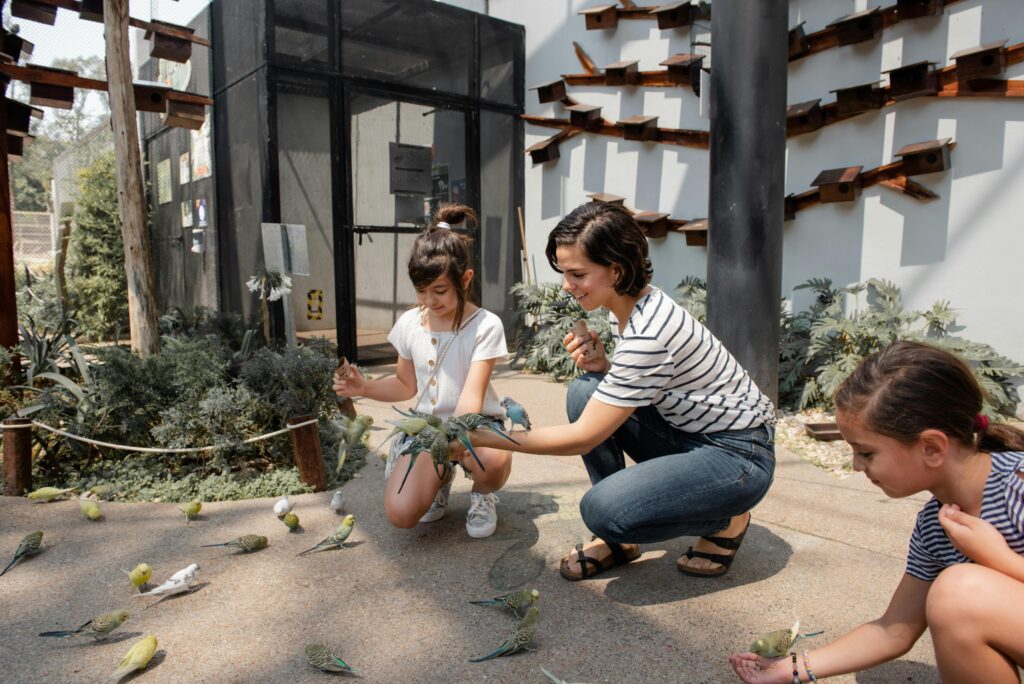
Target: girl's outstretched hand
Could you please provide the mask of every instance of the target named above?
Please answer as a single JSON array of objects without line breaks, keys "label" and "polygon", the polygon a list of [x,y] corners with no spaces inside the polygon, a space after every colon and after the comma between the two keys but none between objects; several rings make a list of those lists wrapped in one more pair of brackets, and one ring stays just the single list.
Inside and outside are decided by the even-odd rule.
[{"label": "girl's outstretched hand", "polygon": [[938,515],[939,521],[953,545],[962,553],[980,565],[999,570],[1002,558],[1007,552],[1013,553],[1002,534],[989,521],[964,513],[957,504],[945,504],[940,509]]},{"label": "girl's outstretched hand", "polygon": [[366,381],[354,364],[349,367],[348,373],[346,379],[341,379],[336,373],[333,377],[332,389],[338,396],[347,397],[358,397],[364,394],[366,386]]},{"label": "girl's outstretched hand", "polygon": [[563,340],[563,345],[569,353],[571,357],[578,367],[586,371],[601,373],[607,372],[610,367],[604,346],[596,332],[589,330],[590,340],[577,340],[571,330]]},{"label": "girl's outstretched hand", "polygon": [[793,681],[789,658],[768,659],[757,655],[751,652],[730,655],[729,661],[734,671],[741,680],[747,684],[788,684]]}]

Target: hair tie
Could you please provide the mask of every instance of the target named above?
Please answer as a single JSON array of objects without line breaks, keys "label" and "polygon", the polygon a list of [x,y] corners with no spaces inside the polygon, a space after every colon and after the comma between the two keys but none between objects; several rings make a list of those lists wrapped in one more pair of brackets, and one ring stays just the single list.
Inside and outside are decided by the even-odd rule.
[{"label": "hair tie", "polygon": [[440,221],[436,223],[436,227],[439,229],[446,229],[451,230],[451,226],[448,222]]},{"label": "hair tie", "polygon": [[985,431],[989,426],[989,418],[985,415],[980,413],[976,415],[974,423],[974,432],[981,433]]}]

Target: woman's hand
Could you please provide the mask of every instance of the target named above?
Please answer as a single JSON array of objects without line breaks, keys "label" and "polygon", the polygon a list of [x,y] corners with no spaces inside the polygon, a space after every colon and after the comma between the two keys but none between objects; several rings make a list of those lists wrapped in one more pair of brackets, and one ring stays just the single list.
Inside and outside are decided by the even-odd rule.
[{"label": "woman's hand", "polygon": [[577,366],[586,371],[600,373],[606,373],[610,367],[604,346],[596,332],[589,330],[590,340],[580,340],[570,331],[563,340],[563,344]]},{"label": "woman's hand", "polygon": [[792,671],[790,662],[788,658],[767,659],[750,652],[729,656],[729,661],[734,671],[741,680],[747,684],[789,684],[792,680]]},{"label": "woman's hand", "polygon": [[336,373],[333,377],[332,389],[338,396],[347,397],[356,397],[364,395],[367,382],[353,363],[348,370],[347,377],[343,379]]},{"label": "woman's hand", "polygon": [[957,504],[945,504],[940,509],[938,515],[939,521],[955,548],[979,565],[998,570],[1006,553],[1013,553],[1002,534],[989,521],[964,513]]}]

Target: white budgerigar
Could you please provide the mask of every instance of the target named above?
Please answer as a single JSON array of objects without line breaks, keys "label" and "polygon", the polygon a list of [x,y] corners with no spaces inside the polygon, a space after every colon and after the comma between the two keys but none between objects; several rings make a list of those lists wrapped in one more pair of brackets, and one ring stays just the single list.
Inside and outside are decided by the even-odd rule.
[{"label": "white budgerigar", "polygon": [[278,518],[283,518],[287,513],[291,512],[293,505],[289,500],[287,495],[285,495],[274,504],[274,512]]},{"label": "white budgerigar", "polygon": [[344,508],[343,496],[341,490],[339,489],[334,492],[328,506],[337,514],[340,514]]},{"label": "white budgerigar", "polygon": [[197,577],[199,569],[199,565],[194,563],[175,573],[163,583],[147,592],[136,594],[138,596],[146,596],[155,595],[168,596],[185,592],[190,591]]}]

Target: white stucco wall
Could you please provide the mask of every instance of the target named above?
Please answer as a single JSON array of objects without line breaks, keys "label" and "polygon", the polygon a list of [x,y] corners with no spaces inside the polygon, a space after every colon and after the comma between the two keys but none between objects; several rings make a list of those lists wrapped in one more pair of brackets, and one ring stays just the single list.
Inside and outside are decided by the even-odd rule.
[{"label": "white stucco wall", "polygon": [[[958,310],[959,335],[991,344],[1003,354],[1024,362],[1024,307],[1020,303],[1020,274],[1024,268],[1024,99],[921,98],[896,104],[788,141],[786,193],[802,192],[821,169],[857,165],[870,169],[892,160],[893,153],[905,144],[949,136],[957,142],[950,171],[914,178],[939,194],[941,198],[924,204],[877,185],[867,189],[856,203],[815,206],[801,212],[785,228],[783,296],[809,277],[827,276],[840,285],[878,276],[901,286],[907,307],[923,309],[944,298]],[[546,235],[564,214],[586,200],[586,193],[604,191],[625,196],[630,207],[667,212],[678,218],[706,217],[708,202],[708,151],[582,134],[562,144],[560,160],[535,167],[525,155],[527,244],[541,281],[557,278],[542,256]],[[835,100],[830,90],[880,79],[882,71],[927,58],[945,67],[954,51],[1005,38],[1011,45],[1024,41],[1024,3],[1019,0],[963,0],[948,7],[941,17],[910,20],[885,30],[879,40],[815,54],[789,65],[787,103],[819,98],[825,103]],[[613,31],[586,31],[579,10],[598,4],[595,0],[463,0],[450,3],[526,26],[526,87],[582,70],[571,45],[579,41],[599,66],[623,59],[639,59],[641,71],[659,69],[658,63],[672,54],[691,51],[689,29],[658,30],[654,21],[621,21]],[[699,101],[688,88],[569,87],[570,95],[584,102],[604,105],[603,117],[614,120],[641,113],[659,116],[658,126],[709,129],[709,120],[699,117]],[[682,235],[673,234],[651,242],[656,284],[669,290],[686,274],[706,276],[706,248],[685,246]],[[804,20],[809,33],[840,17],[868,7],[866,0],[790,0],[790,26]],[[531,90],[526,97],[527,114],[566,117],[566,111],[557,103],[541,105]],[[556,130],[527,126],[526,146],[550,136]],[[1008,67],[1006,78],[1024,78],[1024,63]]]}]

